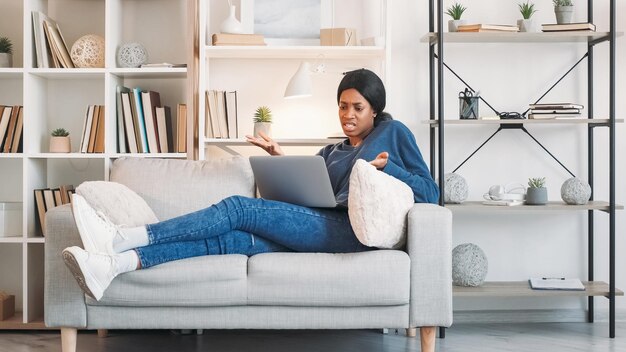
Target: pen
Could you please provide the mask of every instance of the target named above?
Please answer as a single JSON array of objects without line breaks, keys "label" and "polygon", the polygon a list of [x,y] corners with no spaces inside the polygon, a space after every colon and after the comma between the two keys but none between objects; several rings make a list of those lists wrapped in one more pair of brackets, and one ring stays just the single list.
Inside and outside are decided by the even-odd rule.
[{"label": "pen", "polygon": [[543,277],[542,280],[565,280],[565,278],[563,277]]}]

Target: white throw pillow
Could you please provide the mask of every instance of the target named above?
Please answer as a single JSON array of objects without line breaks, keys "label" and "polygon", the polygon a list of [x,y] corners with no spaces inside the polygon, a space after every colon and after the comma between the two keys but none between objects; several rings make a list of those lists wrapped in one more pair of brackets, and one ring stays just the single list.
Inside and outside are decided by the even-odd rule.
[{"label": "white throw pillow", "polygon": [[350,222],[355,233],[360,242],[366,246],[382,248],[400,248],[406,243],[406,225],[408,212],[414,205],[413,193],[410,187],[403,182],[377,169],[365,160],[358,159],[353,167],[350,178],[348,208]]},{"label": "white throw pillow", "polygon": [[134,227],[159,222],[153,211],[141,197],[133,191],[124,185],[115,182],[95,181],[88,181],[81,184],[76,188],[76,192],[83,197],[95,210],[100,211],[112,222],[117,225],[125,227]]}]

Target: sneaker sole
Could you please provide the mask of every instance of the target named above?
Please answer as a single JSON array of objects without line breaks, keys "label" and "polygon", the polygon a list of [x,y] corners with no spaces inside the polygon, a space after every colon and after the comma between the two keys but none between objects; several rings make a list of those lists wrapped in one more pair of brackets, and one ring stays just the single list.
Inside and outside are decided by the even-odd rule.
[{"label": "sneaker sole", "polygon": [[[86,278],[82,269],[79,263],[73,254],[69,251],[64,250],[62,254],[65,263],[74,277],[78,284],[85,294],[96,300],[100,300],[94,295],[87,282],[87,279],[95,283],[95,280],[89,276]],[[100,298],[102,295],[102,290],[100,290]]]}]

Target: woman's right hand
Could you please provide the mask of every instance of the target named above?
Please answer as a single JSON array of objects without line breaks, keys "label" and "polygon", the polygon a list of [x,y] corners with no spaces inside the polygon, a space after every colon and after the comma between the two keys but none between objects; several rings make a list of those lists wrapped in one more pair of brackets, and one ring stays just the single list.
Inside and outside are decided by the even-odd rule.
[{"label": "woman's right hand", "polygon": [[260,138],[249,135],[246,135],[246,141],[261,148],[271,155],[284,155],[284,154],[279,144],[273,140],[263,132],[259,132]]}]

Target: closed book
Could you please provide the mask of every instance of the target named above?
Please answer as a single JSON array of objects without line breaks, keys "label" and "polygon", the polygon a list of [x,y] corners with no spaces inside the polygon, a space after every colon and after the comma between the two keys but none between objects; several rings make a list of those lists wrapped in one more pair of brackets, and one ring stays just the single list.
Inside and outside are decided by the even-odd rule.
[{"label": "closed book", "polygon": [[217,91],[216,94],[217,117],[219,128],[219,135],[223,138],[228,138],[228,128],[226,115],[225,102],[225,91]]},{"label": "closed book", "polygon": [[219,124],[218,105],[218,91],[214,90],[209,90],[209,104],[208,106],[210,114],[210,119],[212,134],[212,138],[221,138],[222,136],[220,132]]},{"label": "closed book", "polygon": [[96,105],[94,106],[93,117],[91,123],[90,133],[89,136],[87,149],[87,153],[93,153],[94,151],[95,146],[97,129],[98,125],[98,121],[100,117],[100,105]]},{"label": "closed book", "polygon": [[11,115],[12,110],[12,106],[0,106],[0,151],[2,151],[2,147],[5,139],[6,139],[7,135],[8,127]]},{"label": "closed book", "polygon": [[34,192],[36,209],[37,211],[37,218],[43,233],[45,236],[45,216],[46,210],[43,189],[35,189]]},{"label": "closed book", "polygon": [[205,137],[208,138],[215,138],[212,126],[211,107],[211,95],[210,91],[206,91],[205,94]]},{"label": "closed book", "polygon": [[146,128],[147,139],[149,147],[151,153],[158,153],[160,150],[156,120],[155,109],[161,105],[160,98],[160,94],[155,91],[145,91],[141,92],[144,117]]},{"label": "closed book", "polygon": [[221,33],[217,33],[212,35],[212,43],[214,46],[227,45],[266,45],[264,41],[264,36],[257,34],[235,34]]},{"label": "closed book", "polygon": [[79,151],[82,153],[87,153],[88,150],[89,138],[91,131],[93,116],[95,108],[95,105],[89,105],[86,112],[84,123],[82,136]]},{"label": "closed book", "polygon": [[13,138],[11,149],[11,153],[16,153],[21,152],[22,148],[21,147],[22,143],[23,127],[23,106],[14,106],[12,110],[17,110],[17,116],[16,125]]},{"label": "closed book", "polygon": [[55,204],[58,206],[63,204],[61,195],[61,191],[60,188],[56,188],[52,190],[53,192],[54,197],[55,201]]},{"label": "closed book", "polygon": [[171,116],[170,107],[166,106],[161,107],[156,107],[155,111],[156,113],[157,128],[159,136],[159,145],[161,153],[167,153],[172,152],[173,148],[172,147],[173,138],[172,140],[172,120]]},{"label": "closed book", "polygon": [[585,107],[584,106],[580,104],[570,103],[539,103],[535,104],[529,104],[530,109],[582,109]]},{"label": "closed book", "polygon": [[135,88],[131,91],[133,92],[135,113],[137,118],[137,125],[139,132],[139,143],[141,147],[140,152],[143,153],[149,153],[150,151],[148,141],[145,121],[142,101],[141,90],[140,88]]},{"label": "closed book", "polygon": [[579,118],[582,116],[579,114],[529,114],[527,119],[556,119],[575,118]]},{"label": "closed book", "polygon": [[468,25],[459,25],[457,30],[461,32],[466,31],[473,31],[486,30],[505,31],[516,32],[520,30],[516,25],[509,25],[487,24],[470,24]]},{"label": "closed book", "polygon": [[583,23],[576,23],[554,24],[542,24],[542,32],[563,31],[596,31],[596,26],[592,23],[581,22]]},{"label": "closed book", "polygon": [[104,105],[100,105],[98,113],[98,123],[96,131],[95,143],[93,153],[104,153],[105,145],[105,109]]},{"label": "closed book", "polygon": [[237,91],[225,92],[225,97],[226,103],[225,101],[226,112],[228,127],[228,138],[238,138],[238,131],[237,108]]},{"label": "closed book", "polygon": [[61,204],[66,204],[70,203],[71,195],[71,191],[75,190],[73,185],[62,185],[61,187],[60,185],[61,200]]},{"label": "closed book", "polygon": [[48,19],[43,22],[46,24],[49,35],[48,37],[50,46],[53,48],[54,52],[57,56],[57,59],[63,68],[73,68],[75,67],[71,59],[67,46],[61,33],[60,28],[57,23]]},{"label": "closed book", "polygon": [[11,150],[13,139],[15,132],[15,128],[17,124],[17,120],[18,110],[14,105],[11,110],[11,113],[8,125],[7,134],[3,147],[3,152],[8,154]]},{"label": "closed book", "polygon": [[46,211],[48,211],[56,206],[54,198],[53,190],[51,189],[44,189],[43,192],[46,209]]},{"label": "closed book", "polygon": [[117,86],[116,91],[116,115],[117,145],[117,149],[118,153],[128,153],[128,145],[126,135],[126,131],[124,117],[122,100],[121,95],[122,92],[128,92],[131,90],[129,88],[122,86]]},{"label": "closed book", "polygon": [[186,104],[178,104],[177,109],[177,152],[182,153],[186,153],[187,151],[186,141],[187,131],[187,111]]},{"label": "closed book", "polygon": [[530,113],[535,114],[578,114],[580,113],[580,109],[532,109],[531,108]]},{"label": "closed book", "polygon": [[125,131],[126,138],[128,143],[128,152],[133,153],[138,153],[137,134],[135,130],[135,120],[131,101],[132,101],[130,90],[126,91],[122,90],[120,94],[122,102],[123,112]]},{"label": "closed book", "polygon": [[553,278],[530,278],[529,283],[531,288],[537,290],[569,290],[584,291],[585,287],[579,279]]}]

